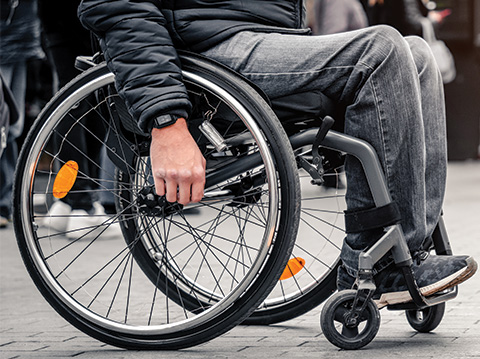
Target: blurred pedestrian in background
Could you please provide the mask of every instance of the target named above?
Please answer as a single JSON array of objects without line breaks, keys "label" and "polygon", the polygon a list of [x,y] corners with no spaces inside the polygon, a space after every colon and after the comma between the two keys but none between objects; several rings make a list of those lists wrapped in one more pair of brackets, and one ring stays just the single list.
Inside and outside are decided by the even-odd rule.
[{"label": "blurred pedestrian in background", "polygon": [[18,109],[12,94],[10,90],[6,84],[0,70],[0,157],[2,156],[3,152],[6,147],[7,143],[7,138],[10,126],[16,122],[18,118]]},{"label": "blurred pedestrian in background", "polygon": [[307,4],[308,24],[312,31],[316,35],[324,35],[359,29],[368,26],[368,20],[365,12],[361,4],[358,0],[307,0]]},{"label": "blurred pedestrian in background", "polygon": [[37,0],[1,0],[0,23],[0,68],[5,82],[11,91],[18,107],[19,115],[17,121],[9,128],[6,147],[0,159],[0,228],[5,228],[11,215],[11,201],[14,172],[18,154],[16,139],[21,135],[24,129],[25,117],[25,99],[27,79],[27,65],[30,60],[41,59],[45,56],[41,46],[40,35],[40,24],[37,15]]},{"label": "blurred pedestrian in background", "polygon": [[417,35],[424,38],[430,46],[442,76],[443,81],[445,84],[453,81],[456,76],[456,69],[454,57],[444,42],[437,40],[435,32],[435,27],[447,16],[451,13],[449,9],[438,11],[433,10],[436,6],[433,1],[421,0],[361,0],[366,9],[370,25],[386,24],[395,27],[403,36],[413,35]]},{"label": "blurred pedestrian in background", "polygon": [[[99,146],[100,142],[91,138],[92,133],[99,134],[105,133],[105,125],[97,112],[93,112],[82,120],[85,129],[81,131],[77,125],[77,134],[66,142],[62,135],[70,130],[68,123],[56,129],[59,134],[58,143],[58,158],[64,162],[74,160],[86,177],[98,179],[94,182],[84,179],[77,179],[73,188],[67,196],[53,203],[48,209],[48,222],[51,228],[66,235],[73,234],[78,235],[78,229],[95,227],[108,220],[106,213],[115,213],[114,199],[112,194],[114,166],[107,157],[104,149]],[[75,61],[78,56],[93,56],[95,45],[89,31],[82,26],[77,16],[77,8],[80,1],[50,0],[38,0],[38,11],[42,26],[46,50],[52,63],[52,68],[58,79],[58,85],[60,89],[81,72],[75,66]],[[118,236],[120,232],[118,225],[110,225],[101,238]],[[97,194],[93,197],[91,188],[98,188]]]},{"label": "blurred pedestrian in background", "polygon": [[369,25],[387,24],[392,26],[405,36],[410,35],[423,36],[422,25],[422,19],[427,17],[436,24],[442,22],[444,18],[450,14],[450,10],[438,11],[433,10],[435,3],[431,1],[417,0],[360,0],[364,7],[368,17]]}]

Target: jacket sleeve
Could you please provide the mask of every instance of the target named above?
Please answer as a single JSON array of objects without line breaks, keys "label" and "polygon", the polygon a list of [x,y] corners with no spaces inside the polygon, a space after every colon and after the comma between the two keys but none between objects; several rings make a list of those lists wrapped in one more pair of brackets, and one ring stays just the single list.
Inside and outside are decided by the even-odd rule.
[{"label": "jacket sleeve", "polygon": [[166,114],[171,114],[187,118],[191,105],[181,75],[180,63],[170,35],[167,29],[167,21],[160,8],[160,1],[112,0],[82,0],[79,6],[78,12],[79,18],[83,25],[97,35],[109,69],[115,74],[116,87],[120,95],[125,101],[130,113],[134,118],[143,132],[148,133],[151,129],[151,122],[155,117]]}]

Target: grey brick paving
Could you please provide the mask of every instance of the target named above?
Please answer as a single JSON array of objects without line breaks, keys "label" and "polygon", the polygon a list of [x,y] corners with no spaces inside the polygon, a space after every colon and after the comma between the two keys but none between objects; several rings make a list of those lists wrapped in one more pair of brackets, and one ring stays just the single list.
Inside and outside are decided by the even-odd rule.
[{"label": "grey brick paving", "polygon": [[[205,344],[185,350],[162,352],[125,351],[102,343],[85,335],[67,323],[53,311],[36,289],[23,266],[17,248],[12,228],[0,231],[0,359],[15,358],[143,358],[207,358],[211,359],[236,358],[346,358],[402,358],[452,358],[465,359],[480,358],[480,273],[460,287],[459,297],[447,304],[447,311],[441,324],[434,333],[424,334],[418,333],[411,329],[402,312],[381,311],[382,323],[379,333],[372,343],[359,352],[347,352],[333,347],[323,336],[319,327],[319,308],[291,321],[266,327],[255,326],[251,327],[239,326],[228,333]],[[455,253],[470,253],[480,260],[480,162],[450,163],[448,185],[444,211],[446,223]]]}]

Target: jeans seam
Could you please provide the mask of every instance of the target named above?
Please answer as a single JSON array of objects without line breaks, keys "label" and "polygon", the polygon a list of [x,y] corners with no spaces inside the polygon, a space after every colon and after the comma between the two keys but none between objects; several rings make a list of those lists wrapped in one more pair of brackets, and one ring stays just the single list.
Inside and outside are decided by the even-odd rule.
[{"label": "jeans seam", "polygon": [[[381,112],[380,105],[384,103],[379,96],[378,96],[373,75],[372,75],[370,79],[372,90],[373,95],[375,103],[375,106],[378,117],[378,123],[380,131],[381,138],[382,152],[383,161],[385,165],[384,166],[385,175],[387,183],[387,187],[390,188],[389,183],[390,183],[389,178],[390,178],[389,171],[389,163],[388,156],[387,151],[388,153],[388,147],[385,138],[385,132],[383,124],[384,120]],[[377,153],[378,157],[381,155]]]},{"label": "jeans seam", "polygon": [[349,69],[355,66],[333,66],[331,67],[326,67],[316,70],[310,71],[288,72],[281,73],[275,72],[277,73],[269,72],[242,72],[243,75],[248,77],[249,76],[286,76],[284,75],[291,76],[301,75],[318,74],[324,72],[325,70],[340,69]]},{"label": "jeans seam", "polygon": [[374,71],[374,68],[366,63],[362,61],[358,61],[358,64],[361,65],[362,65],[371,70]]}]

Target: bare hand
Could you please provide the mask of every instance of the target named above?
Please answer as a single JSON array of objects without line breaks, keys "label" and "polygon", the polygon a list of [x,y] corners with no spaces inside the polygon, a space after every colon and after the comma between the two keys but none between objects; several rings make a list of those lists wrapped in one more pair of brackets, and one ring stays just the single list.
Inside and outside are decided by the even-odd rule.
[{"label": "bare hand", "polygon": [[203,197],[205,181],[205,172],[206,162],[193,138],[188,130],[185,119],[178,119],[175,124],[166,127],[161,129],[153,129],[150,151],[152,170],[157,194],[161,196],[166,195],[167,202],[176,202],[185,205],[191,202],[199,202]]}]

